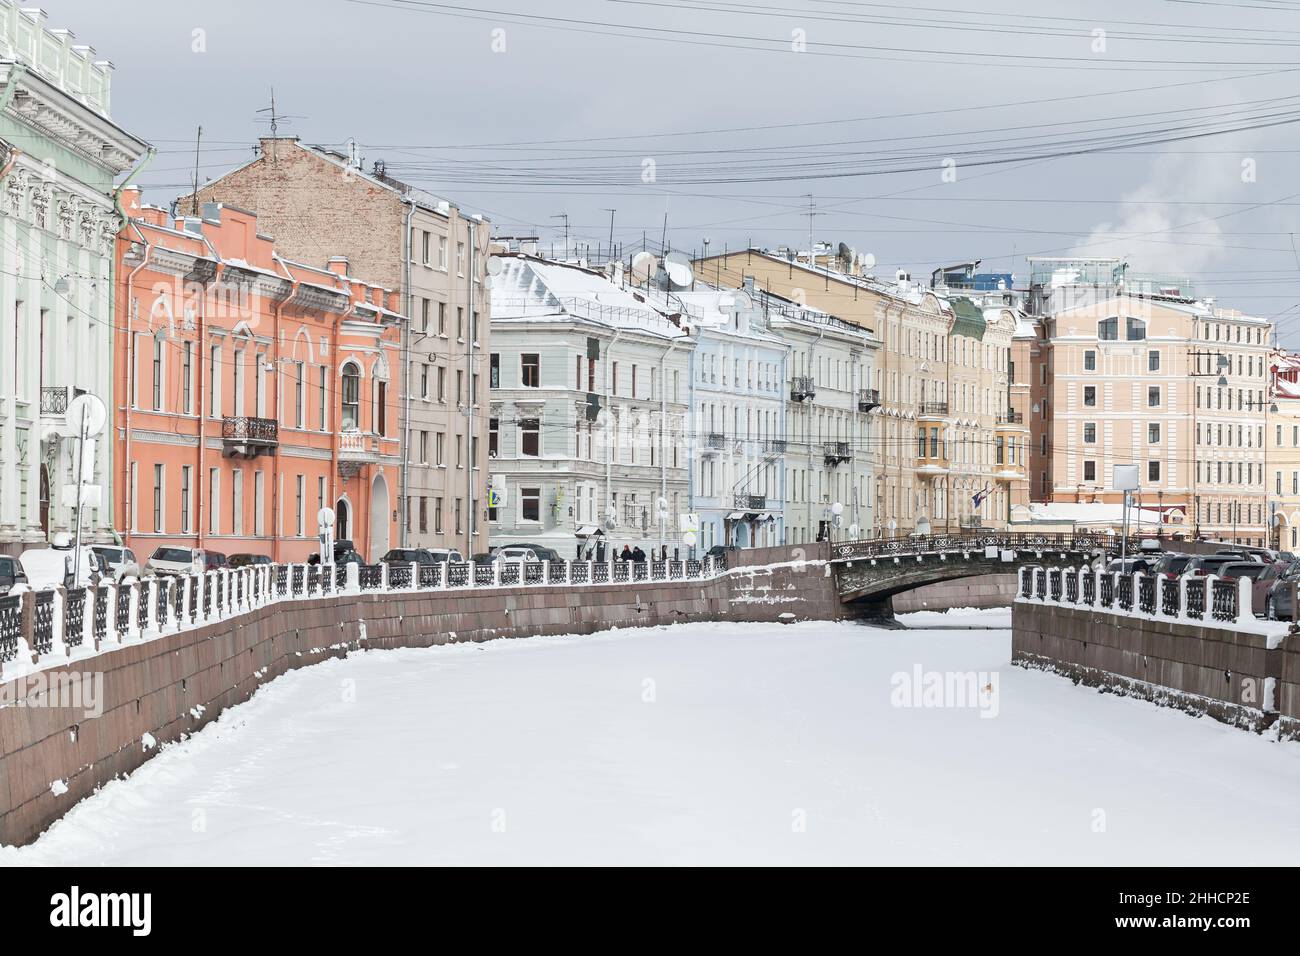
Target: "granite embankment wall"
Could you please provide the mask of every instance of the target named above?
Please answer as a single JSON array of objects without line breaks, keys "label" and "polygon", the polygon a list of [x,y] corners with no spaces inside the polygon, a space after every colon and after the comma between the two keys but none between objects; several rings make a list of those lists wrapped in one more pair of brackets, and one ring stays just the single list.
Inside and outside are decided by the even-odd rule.
[{"label": "granite embankment wall", "polygon": [[1053,671],[1107,691],[1135,696],[1258,731],[1276,724],[1282,737],[1300,738],[1300,636],[1293,633],[1277,641],[1262,633],[1172,620],[1168,621],[1031,602],[1014,603],[1012,662]]},{"label": "granite embankment wall", "polygon": [[926,610],[944,610],[952,608],[977,608],[1010,607],[1015,599],[1018,583],[1016,573],[983,575],[928,585],[893,596],[893,606],[895,613],[903,613]]},{"label": "granite embankment wall", "polygon": [[[8,665],[0,696],[0,844],[28,843],[76,803],[113,778],[131,773],[166,743],[195,732],[286,671],[363,648],[423,647],[454,642],[554,634],[587,633],[609,628],[717,620],[765,621],[844,618],[823,549],[746,551],[746,566],[703,580],[572,586],[548,585],[447,590],[377,592],[280,601],[206,625],[147,639],[105,644],[97,654],[17,678]],[[82,700],[75,706],[60,706],[54,683],[92,680],[102,674],[102,713],[89,716]]]}]

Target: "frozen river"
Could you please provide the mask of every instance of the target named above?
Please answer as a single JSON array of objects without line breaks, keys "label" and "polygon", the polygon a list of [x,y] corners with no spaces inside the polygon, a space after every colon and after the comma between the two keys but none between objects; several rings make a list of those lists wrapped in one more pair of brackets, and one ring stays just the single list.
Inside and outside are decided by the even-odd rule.
[{"label": "frozen river", "polygon": [[1079,687],[1059,677],[1009,666],[1009,611],[960,616],[916,615],[911,624],[948,627],[894,632],[844,624],[758,625],[706,624],[424,649],[359,653],[282,676],[212,725],[76,807],[30,848],[0,848],[0,862],[11,864],[762,864],[803,863],[1291,864],[1300,841],[1300,745],[1282,744],[1204,719]]}]

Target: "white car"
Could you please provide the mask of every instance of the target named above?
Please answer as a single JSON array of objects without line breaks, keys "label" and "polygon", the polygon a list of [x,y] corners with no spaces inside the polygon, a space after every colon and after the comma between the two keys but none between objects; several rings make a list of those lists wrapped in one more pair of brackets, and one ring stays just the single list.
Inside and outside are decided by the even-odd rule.
[{"label": "white car", "polygon": [[116,582],[120,582],[124,579],[139,578],[142,572],[134,552],[128,548],[110,545],[94,545],[91,550],[106,564],[106,573]]},{"label": "white car", "polygon": [[515,547],[503,547],[498,549],[493,553],[496,560],[504,561],[523,562],[535,562],[539,560],[537,555],[532,549]]},{"label": "white car", "polygon": [[73,576],[75,550],[71,549],[57,548],[29,549],[22,552],[18,559],[31,589],[37,591],[49,590],[58,587],[84,587],[97,582],[96,560],[88,547],[83,547],[80,554],[79,573]]},{"label": "white car", "polygon": [[181,575],[198,574],[204,572],[204,552],[200,549],[176,546],[159,546],[145,565],[145,572],[160,575]]}]

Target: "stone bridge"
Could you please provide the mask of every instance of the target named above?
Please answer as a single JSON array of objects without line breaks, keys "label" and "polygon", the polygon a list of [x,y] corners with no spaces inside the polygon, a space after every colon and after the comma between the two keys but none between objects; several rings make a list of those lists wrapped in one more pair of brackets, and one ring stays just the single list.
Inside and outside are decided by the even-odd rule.
[{"label": "stone bridge", "polygon": [[[1119,554],[1121,541],[1119,536],[1091,533],[1073,534],[988,531],[854,541],[831,545],[831,559],[839,599],[853,617],[887,622],[893,619],[892,599],[897,594],[937,582],[1011,572],[1026,564],[1078,565],[1099,554]],[[1138,549],[1139,539],[1130,537],[1128,547],[1131,553]]]}]

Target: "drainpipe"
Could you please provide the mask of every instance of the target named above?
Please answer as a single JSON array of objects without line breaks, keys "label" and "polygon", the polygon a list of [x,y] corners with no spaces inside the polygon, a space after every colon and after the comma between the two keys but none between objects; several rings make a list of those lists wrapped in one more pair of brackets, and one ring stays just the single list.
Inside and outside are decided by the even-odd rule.
[{"label": "drainpipe", "polygon": [[[659,361],[660,373],[660,446],[659,451],[661,474],[661,487],[660,496],[667,502],[666,443],[666,360],[668,356],[676,347],[676,342],[672,341],[664,351]],[[660,545],[661,553],[665,553],[666,545],[666,519],[660,522]]]},{"label": "drainpipe", "polygon": [[[135,503],[131,498],[129,474],[131,431],[131,405],[129,391],[130,376],[135,372],[134,337],[130,328],[130,308],[132,285],[135,276],[144,266],[148,260],[148,242],[144,240],[143,234],[136,225],[135,229],[146,247],[146,254],[142,262],[129,273],[126,284],[127,317],[123,326],[128,336],[127,350],[130,364],[126,379],[128,390],[125,402],[125,434],[123,458],[124,480],[124,498],[130,502],[125,517],[129,531],[131,513]],[[125,228],[132,221],[121,206],[121,193],[130,184],[153,158],[156,151],[150,146],[145,154],[124,180],[121,186],[115,188],[112,195],[113,205]],[[8,106],[13,94],[19,74],[15,73],[0,98],[0,110]],[[109,289],[116,289],[116,267],[117,257],[115,253],[109,259]],[[114,442],[105,442],[105,454],[110,458],[103,472],[111,477],[112,469],[111,459]],[[16,149],[0,177],[7,175],[17,157]],[[14,69],[27,69],[20,64],[16,64]],[[116,324],[110,323],[110,329],[114,329]]]},{"label": "drainpipe", "polygon": [[403,406],[402,449],[399,477],[399,512],[402,518],[399,528],[400,547],[408,547],[408,531],[411,521],[408,493],[408,462],[410,443],[411,341],[410,324],[414,315],[414,299],[411,285],[412,281],[411,259],[413,254],[411,235],[415,206],[414,202],[407,200],[408,207],[403,242],[404,255],[403,262],[406,321],[403,326],[403,340],[404,370],[403,382],[404,392]]},{"label": "drainpipe", "polygon": [[466,428],[467,514],[465,559],[470,560],[474,554],[473,535],[477,521],[474,494],[474,456],[473,413],[475,372],[473,348],[477,326],[474,317],[474,282],[477,256],[475,220],[466,218],[469,259],[467,275],[467,319],[469,327],[466,337],[466,382],[467,390],[465,406]]},{"label": "drainpipe", "polygon": [[[277,256],[275,262],[283,268],[284,276],[291,284],[288,294],[277,303],[273,312],[273,357],[272,362],[275,377],[274,398],[274,418],[278,425],[281,417],[282,373],[280,361],[281,335],[281,320],[284,307],[297,293],[300,283],[284,265]],[[273,562],[281,563],[281,508],[279,472],[280,455],[277,449],[277,454],[273,456],[271,497],[272,505],[271,515],[272,557]],[[337,455],[337,440],[333,444]],[[331,353],[335,351],[335,343],[331,347]]]},{"label": "drainpipe", "polygon": [[611,507],[612,495],[612,442],[611,429],[613,414],[611,387],[611,380],[613,347],[621,336],[622,330],[620,327],[615,333],[606,349],[605,380],[606,412],[606,420],[604,429],[606,464],[605,488],[606,494],[606,512]]},{"label": "drainpipe", "polygon": [[[811,436],[813,420],[812,407],[809,403],[805,432],[808,449],[808,469],[810,478],[814,460],[812,434]],[[809,378],[813,378],[812,371],[815,367],[814,361],[817,348],[825,334],[825,327],[819,333],[808,353],[808,366]],[[812,531],[812,519],[811,515],[813,504],[810,499],[806,503],[807,519],[807,528]]]},{"label": "drainpipe", "polygon": [[126,346],[128,359],[123,368],[123,386],[125,418],[125,431],[122,478],[126,508],[123,515],[125,530],[129,533],[132,529],[130,520],[135,502],[132,498],[129,476],[131,432],[131,417],[130,382],[135,369],[134,360],[134,335],[130,326],[131,312],[130,306],[135,275],[148,263],[150,245],[135,220],[127,219],[128,225],[136,232],[145,248],[141,263],[129,272],[125,284],[125,297],[126,315],[123,324],[123,330],[127,336]]}]

